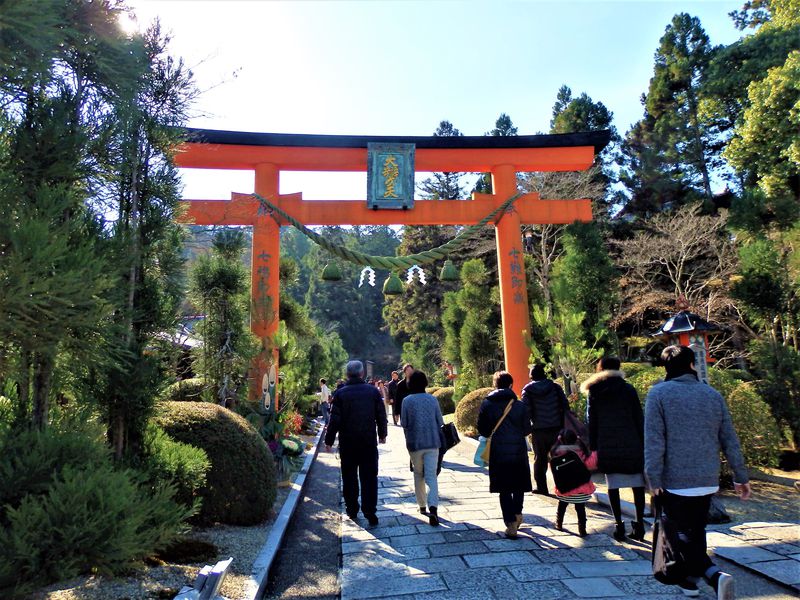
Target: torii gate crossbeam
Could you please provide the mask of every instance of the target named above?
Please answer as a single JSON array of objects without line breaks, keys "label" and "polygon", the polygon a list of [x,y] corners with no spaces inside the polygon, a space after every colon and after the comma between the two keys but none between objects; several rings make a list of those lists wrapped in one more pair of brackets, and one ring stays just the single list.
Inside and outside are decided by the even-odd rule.
[{"label": "torii gate crossbeam", "polygon": [[[517,191],[517,172],[585,170],[590,167],[596,154],[609,142],[608,131],[574,134],[501,137],[414,137],[328,136],[250,133],[206,130],[188,130],[189,138],[176,155],[176,165],[186,168],[246,169],[255,171],[255,191],[306,225],[474,225]],[[372,142],[416,144],[416,171],[469,172],[488,172],[492,174],[493,194],[475,194],[471,200],[417,201],[412,210],[370,210],[364,201],[304,201],[301,194],[279,194],[279,179],[281,170],[365,171],[367,167],[367,145]],[[536,194],[525,194],[495,223],[501,300],[505,362],[518,390],[526,383],[529,352],[525,337],[530,327],[520,228],[521,224],[567,223],[592,220],[590,200],[540,200]],[[267,343],[254,368],[253,378],[260,383],[271,369],[274,374],[278,363],[277,351],[268,342],[278,330],[279,268],[279,221],[265,213],[253,195],[233,193],[231,200],[187,200],[182,222],[204,225],[253,225],[252,295],[251,329]],[[258,392],[260,387],[251,385],[251,390]]]}]

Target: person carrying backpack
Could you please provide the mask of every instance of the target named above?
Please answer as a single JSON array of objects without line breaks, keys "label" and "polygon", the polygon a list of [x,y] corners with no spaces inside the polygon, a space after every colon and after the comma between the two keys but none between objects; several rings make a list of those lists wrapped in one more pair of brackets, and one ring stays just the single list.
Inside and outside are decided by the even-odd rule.
[{"label": "person carrying backpack", "polygon": [[591,480],[591,471],[597,468],[597,454],[590,451],[584,442],[578,438],[573,430],[563,429],[559,434],[551,453],[550,465],[556,487],[555,494],[559,501],[557,511],[555,530],[563,531],[563,522],[568,504],[574,504],[578,519],[579,536],[583,537],[587,536],[586,525],[587,519],[585,505],[596,489]]}]

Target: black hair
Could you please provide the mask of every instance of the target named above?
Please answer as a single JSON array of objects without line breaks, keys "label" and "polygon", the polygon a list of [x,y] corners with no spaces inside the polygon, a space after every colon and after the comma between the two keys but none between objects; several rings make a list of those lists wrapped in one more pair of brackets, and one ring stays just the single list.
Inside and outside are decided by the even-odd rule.
[{"label": "black hair", "polygon": [[621,364],[619,358],[611,356],[607,356],[602,358],[598,363],[601,370],[620,370]]},{"label": "black hair", "polygon": [[321,378],[320,381],[321,384],[326,384],[326,380],[325,378]]},{"label": "black hair", "polygon": [[498,389],[507,389],[512,387],[513,383],[513,378],[509,372],[505,371],[496,371],[493,376],[493,386]]},{"label": "black hair", "polygon": [[414,371],[411,375],[408,382],[408,388],[410,393],[424,393],[426,388],[428,384],[428,380],[426,374],[421,371]]},{"label": "black hair", "polygon": [[576,434],[576,432],[570,429],[562,429],[558,436],[556,446],[561,445],[578,445],[584,455],[588,457],[591,452],[585,442]]},{"label": "black hair", "polygon": [[538,381],[543,380],[547,378],[545,371],[545,368],[543,364],[537,363],[532,366],[529,373],[531,380]]},{"label": "black hair", "polygon": [[695,363],[695,354],[693,350],[686,346],[681,346],[673,345],[665,348],[661,355],[661,359],[666,371],[666,381],[688,374],[693,374],[696,378],[696,371],[692,368]]}]

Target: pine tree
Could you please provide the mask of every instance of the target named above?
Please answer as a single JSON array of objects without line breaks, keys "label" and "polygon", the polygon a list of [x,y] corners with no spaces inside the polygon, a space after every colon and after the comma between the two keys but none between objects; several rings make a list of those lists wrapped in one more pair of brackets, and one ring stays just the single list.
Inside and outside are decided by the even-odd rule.
[{"label": "pine tree", "polygon": [[[462,173],[441,172],[434,172],[431,177],[424,180],[418,185],[418,189],[423,194],[422,198],[430,200],[447,200],[460,199],[464,191],[460,181],[462,177]],[[444,119],[433,133],[433,137],[460,137],[464,135],[448,121]]]}]

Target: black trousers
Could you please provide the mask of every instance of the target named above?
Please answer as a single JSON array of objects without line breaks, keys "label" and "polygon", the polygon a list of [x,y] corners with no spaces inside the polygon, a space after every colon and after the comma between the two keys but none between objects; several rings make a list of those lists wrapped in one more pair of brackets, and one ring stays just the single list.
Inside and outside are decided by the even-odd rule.
[{"label": "black trousers", "polygon": [[[574,504],[579,524],[585,524],[587,520],[586,513],[586,507],[585,503],[576,503]],[[559,501],[557,508],[557,516],[559,521],[563,521],[567,508],[570,503],[564,501]]]},{"label": "black trousers", "polygon": [[534,468],[534,473],[535,487],[539,492],[548,493],[547,473],[549,462],[549,453],[555,442],[560,431],[560,428],[549,428],[545,429],[533,429],[533,443],[535,455]]},{"label": "black trousers", "polygon": [[[376,446],[340,447],[341,470],[343,485],[343,493],[347,513],[355,515],[361,509],[365,516],[375,515],[377,508],[378,484],[378,451]],[[359,481],[360,487],[361,504],[359,507]]]},{"label": "black trousers", "polygon": [[712,495],[690,497],[676,495],[665,491],[660,495],[663,511],[663,518],[673,524],[677,532],[683,555],[688,565],[689,576],[702,577],[714,564],[709,557],[707,552],[706,533],[707,518]]},{"label": "black trousers", "polygon": [[504,522],[508,524],[516,520],[516,515],[521,514],[523,509],[524,492],[520,491],[513,492],[501,492],[499,495],[501,509]]}]

